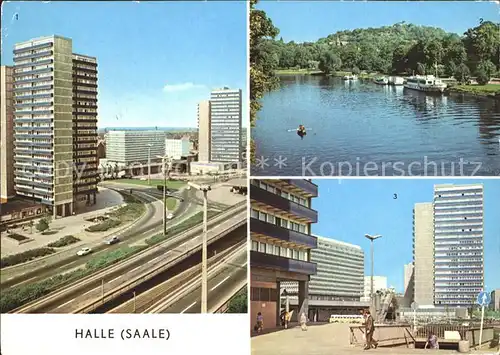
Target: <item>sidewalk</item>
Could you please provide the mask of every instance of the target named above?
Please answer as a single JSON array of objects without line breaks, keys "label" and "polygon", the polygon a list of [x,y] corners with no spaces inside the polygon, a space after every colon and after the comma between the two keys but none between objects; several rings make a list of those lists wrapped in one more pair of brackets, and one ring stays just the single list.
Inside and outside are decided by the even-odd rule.
[{"label": "sidewalk", "polygon": [[[251,341],[252,355],[343,355],[366,354],[377,354],[381,355],[386,354],[408,355],[429,354],[429,350],[419,349],[410,349],[405,347],[395,348],[385,348],[381,347],[366,351],[359,347],[354,347],[349,344],[349,326],[342,324],[310,325],[307,331],[302,331],[300,327],[293,328],[252,337]],[[470,354],[496,354],[494,350],[483,350],[481,351],[471,351]],[[445,354],[459,354],[454,350],[440,350],[434,353]]]}]

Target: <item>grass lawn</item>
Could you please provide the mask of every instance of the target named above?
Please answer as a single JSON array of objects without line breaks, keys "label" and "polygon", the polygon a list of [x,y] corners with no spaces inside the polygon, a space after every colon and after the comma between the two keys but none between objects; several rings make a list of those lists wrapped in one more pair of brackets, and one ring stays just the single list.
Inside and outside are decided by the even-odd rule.
[{"label": "grass lawn", "polygon": [[167,209],[171,211],[174,210],[177,204],[177,199],[173,198],[167,198],[166,203]]},{"label": "grass lawn", "polygon": [[276,76],[277,75],[301,75],[314,74],[318,74],[322,72],[320,70],[310,69],[279,69],[275,71]]},{"label": "grass lawn", "polygon": [[489,94],[500,93],[500,84],[493,84],[481,85],[476,84],[472,85],[462,85],[452,86],[451,91],[459,92],[463,92],[479,94]]},{"label": "grass lawn", "polygon": [[[148,186],[148,181],[146,180],[134,179],[116,179],[118,180],[113,180],[113,184],[114,183],[135,184],[136,185]],[[175,180],[176,181],[167,181],[167,188],[177,189],[183,187],[187,183],[183,181],[179,181]],[[151,183],[150,186],[155,187],[158,185],[163,185],[164,180],[162,179],[151,179]]]}]

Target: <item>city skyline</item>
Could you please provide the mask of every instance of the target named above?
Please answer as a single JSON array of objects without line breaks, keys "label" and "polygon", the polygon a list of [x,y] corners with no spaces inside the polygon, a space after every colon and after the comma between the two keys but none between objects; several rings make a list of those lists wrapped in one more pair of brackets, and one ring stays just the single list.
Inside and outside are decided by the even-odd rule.
[{"label": "city skyline", "polygon": [[[394,286],[398,292],[404,292],[404,265],[412,261],[412,226],[414,203],[433,202],[434,185],[453,183],[457,185],[480,183],[484,184],[484,267],[485,285],[488,291],[500,287],[499,283],[492,271],[500,268],[500,260],[494,257],[500,252],[500,224],[491,218],[500,212],[500,202],[494,198],[500,195],[500,187],[495,180],[463,179],[453,179],[355,180],[312,180],[318,185],[319,197],[313,200],[312,208],[318,211],[318,223],[313,226],[313,234],[360,245],[365,252],[365,275],[370,275],[369,241],[364,238],[364,233],[379,234],[384,236],[375,242],[375,275],[387,276],[389,286]],[[388,257],[388,249],[395,252]],[[352,213],[355,209],[359,213]]]},{"label": "city skyline", "polygon": [[[452,2],[324,2],[316,2],[313,7],[308,1],[294,1],[292,2],[262,2],[258,4],[258,8],[264,10],[272,20],[274,25],[280,29],[278,38],[282,37],[285,42],[294,41],[299,43],[304,42],[316,41],[338,31],[353,30],[359,28],[375,28],[392,25],[403,22],[410,24],[441,28],[445,31],[462,35],[468,28],[477,26],[480,20],[498,22],[498,5],[494,2],[472,2],[468,1]],[[449,17],[449,13],[453,13],[453,17]]]},{"label": "city skyline", "polygon": [[[2,33],[2,65],[12,65],[14,44],[43,36],[58,35],[73,39],[76,53],[90,53],[99,59],[99,128],[110,128],[122,126],[197,127],[197,103],[209,97],[211,90],[225,86],[243,90],[243,107],[246,107],[246,20],[246,3],[216,3],[212,2],[182,3],[137,3],[133,2],[105,3],[7,3],[3,4],[3,18],[6,19]],[[84,29],[76,21],[55,21],[61,18],[83,17],[89,18]],[[243,125],[246,126],[247,114],[243,109]],[[132,15],[135,21],[122,21]],[[132,25],[123,26],[124,22]]]}]

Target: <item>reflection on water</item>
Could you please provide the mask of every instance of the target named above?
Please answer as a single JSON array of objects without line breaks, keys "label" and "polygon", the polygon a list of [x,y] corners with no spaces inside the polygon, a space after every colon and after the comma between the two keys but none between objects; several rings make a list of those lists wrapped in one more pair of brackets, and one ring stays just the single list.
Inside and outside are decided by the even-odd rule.
[{"label": "reflection on water", "polygon": [[[344,81],[339,78],[319,76],[283,76],[280,90],[269,93],[262,101],[263,105],[256,127],[252,132],[257,146],[257,156],[268,160],[253,169],[253,175],[383,175],[472,175],[500,175],[500,103],[490,98],[473,98],[461,96],[431,95],[398,87],[377,85],[368,80]],[[372,164],[378,166],[378,170],[366,173],[353,171],[337,165],[344,162],[348,166]],[[292,130],[302,123],[308,128],[308,135],[301,141]],[[426,170],[417,163],[434,162],[437,166],[437,172]],[[405,173],[399,172],[394,165],[399,162]],[[383,172],[379,169],[382,163],[388,164]],[[313,160],[310,170],[303,167]],[[323,171],[319,171],[323,163]],[[412,169],[407,168],[413,163]]]}]

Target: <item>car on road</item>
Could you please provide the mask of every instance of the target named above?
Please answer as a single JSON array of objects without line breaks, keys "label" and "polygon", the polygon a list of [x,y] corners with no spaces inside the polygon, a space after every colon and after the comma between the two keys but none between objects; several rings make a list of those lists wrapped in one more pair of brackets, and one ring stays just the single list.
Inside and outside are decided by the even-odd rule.
[{"label": "car on road", "polygon": [[105,240],[105,244],[111,245],[119,242],[119,238],[116,236],[114,236],[109,239]]},{"label": "car on road", "polygon": [[173,213],[169,213],[167,216],[167,220],[168,219],[170,220],[174,218],[174,214]]},{"label": "car on road", "polygon": [[78,257],[79,256],[84,256],[90,254],[92,250],[91,249],[91,248],[86,247],[81,249],[77,252]]}]

